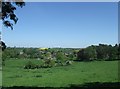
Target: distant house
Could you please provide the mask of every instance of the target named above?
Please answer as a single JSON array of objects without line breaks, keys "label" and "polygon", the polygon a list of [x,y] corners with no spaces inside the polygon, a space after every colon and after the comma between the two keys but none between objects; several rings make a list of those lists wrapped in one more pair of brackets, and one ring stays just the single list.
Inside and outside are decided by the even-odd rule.
[{"label": "distant house", "polygon": [[21,55],[24,54],[23,50],[22,52],[21,50],[19,54]]}]

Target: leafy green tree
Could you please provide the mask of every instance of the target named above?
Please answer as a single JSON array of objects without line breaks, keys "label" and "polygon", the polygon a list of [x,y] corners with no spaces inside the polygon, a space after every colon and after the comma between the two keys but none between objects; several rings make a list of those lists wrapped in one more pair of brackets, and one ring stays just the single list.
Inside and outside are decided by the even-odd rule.
[{"label": "leafy green tree", "polygon": [[84,61],[93,60],[97,58],[97,56],[96,49],[92,46],[90,46],[84,49],[81,49],[78,53],[78,54],[77,58],[82,61]]},{"label": "leafy green tree", "polygon": [[103,44],[98,44],[100,45],[96,47],[97,54],[97,58],[100,59],[105,60],[109,58],[109,54],[108,56],[109,51],[109,47],[107,45]]},{"label": "leafy green tree", "polygon": [[68,60],[75,60],[76,58],[74,54],[72,53],[68,55]]},{"label": "leafy green tree", "polygon": [[109,45],[108,48],[109,46],[108,50],[109,48],[108,54],[109,58],[106,60],[114,60],[118,59],[118,45],[116,44],[115,46]]},{"label": "leafy green tree", "polygon": [[93,60],[97,58],[97,56],[96,49],[92,46],[87,47],[84,51],[85,59],[88,60]]},{"label": "leafy green tree", "polygon": [[58,64],[63,65],[63,64],[66,60],[66,57],[62,51],[58,51],[56,55],[56,59]]}]

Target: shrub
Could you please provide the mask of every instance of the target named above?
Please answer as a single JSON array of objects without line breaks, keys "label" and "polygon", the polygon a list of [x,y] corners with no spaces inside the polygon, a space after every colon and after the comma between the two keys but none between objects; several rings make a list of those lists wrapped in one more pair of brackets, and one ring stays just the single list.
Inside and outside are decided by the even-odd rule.
[{"label": "shrub", "polygon": [[28,61],[24,67],[24,69],[32,69],[36,68],[36,65],[30,61]]},{"label": "shrub", "polygon": [[44,67],[47,68],[47,67],[51,67],[55,66],[55,61],[50,59],[46,59],[44,63]]}]

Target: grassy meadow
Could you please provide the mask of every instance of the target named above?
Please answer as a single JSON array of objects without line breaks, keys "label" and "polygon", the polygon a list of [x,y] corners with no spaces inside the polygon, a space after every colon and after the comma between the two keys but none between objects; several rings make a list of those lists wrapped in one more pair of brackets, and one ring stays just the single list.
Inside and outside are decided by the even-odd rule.
[{"label": "grassy meadow", "polygon": [[[28,62],[28,60],[20,59],[13,59],[11,60],[6,60],[5,62],[5,66],[3,66],[3,78],[2,83],[4,87],[21,86],[28,86],[35,87],[33,86],[42,87],[67,87],[71,84],[82,84],[96,82],[118,82],[118,61],[101,61],[83,62],[73,62],[73,64],[72,65],[64,66],[55,67],[49,68],[31,69],[24,69],[24,65]],[[32,62],[40,63],[40,60],[31,59],[34,61]]]},{"label": "grassy meadow", "polygon": [[2,72],[0,68],[0,86],[2,86]]}]

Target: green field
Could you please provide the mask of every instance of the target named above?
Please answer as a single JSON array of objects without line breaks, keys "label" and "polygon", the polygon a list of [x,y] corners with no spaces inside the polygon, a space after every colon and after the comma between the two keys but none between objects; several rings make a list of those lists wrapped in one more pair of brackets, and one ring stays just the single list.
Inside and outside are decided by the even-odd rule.
[{"label": "green field", "polygon": [[2,86],[2,71],[0,69],[0,86]]},{"label": "green field", "polygon": [[[49,68],[31,69],[25,69],[23,68],[25,64],[28,60],[16,59],[14,60],[8,60],[5,62],[5,66],[3,66],[3,83],[2,83],[4,87],[21,86],[29,86],[46,87],[66,87],[70,85],[71,84],[80,84],[96,82],[118,82],[118,61],[101,61],[83,62],[73,62],[73,64],[68,66],[62,66]],[[33,61],[39,63],[40,61],[38,60],[34,60],[33,58]]]}]

